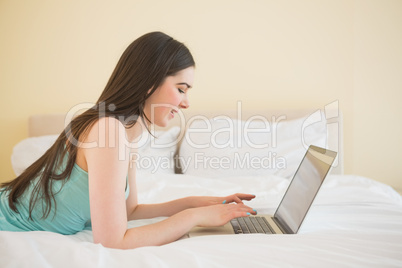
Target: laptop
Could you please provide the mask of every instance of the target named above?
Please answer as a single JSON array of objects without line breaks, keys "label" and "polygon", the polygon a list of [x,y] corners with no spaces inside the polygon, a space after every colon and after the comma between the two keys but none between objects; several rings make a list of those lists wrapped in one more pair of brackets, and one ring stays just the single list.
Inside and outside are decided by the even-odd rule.
[{"label": "laptop", "polygon": [[218,227],[195,227],[188,233],[188,237],[192,237],[206,235],[235,234],[251,234],[255,233],[272,234],[296,234],[299,230],[315,198],[335,159],[337,153],[326,149],[311,145],[305,154],[293,178],[274,215],[260,215],[237,218],[222,226]]}]

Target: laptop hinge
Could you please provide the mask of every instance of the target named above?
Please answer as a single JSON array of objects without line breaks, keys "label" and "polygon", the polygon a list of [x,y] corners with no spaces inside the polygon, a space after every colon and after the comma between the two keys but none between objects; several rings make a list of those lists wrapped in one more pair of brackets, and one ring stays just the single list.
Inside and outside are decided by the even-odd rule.
[{"label": "laptop hinge", "polygon": [[288,228],[286,227],[288,226],[284,226],[276,217],[272,217],[272,219],[276,224],[280,230],[281,230],[283,234],[293,234],[293,232]]}]

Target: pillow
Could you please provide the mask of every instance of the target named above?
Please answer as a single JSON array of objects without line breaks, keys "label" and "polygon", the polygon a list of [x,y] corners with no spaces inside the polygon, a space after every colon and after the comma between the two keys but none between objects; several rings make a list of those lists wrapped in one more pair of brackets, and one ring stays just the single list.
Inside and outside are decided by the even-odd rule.
[{"label": "pillow", "polygon": [[[166,131],[156,131],[152,133],[156,136],[152,137],[149,133],[145,131],[138,142],[138,153],[132,153],[130,157],[138,159],[135,163],[138,171],[140,172],[163,173],[174,174],[175,169],[174,164],[173,157],[176,151],[177,138],[180,132],[180,127],[174,127]],[[47,135],[49,136],[31,137],[23,140],[14,146],[11,158],[12,166],[14,171],[17,176],[21,174],[24,170],[38,159],[50,148],[57,139],[58,135]]]},{"label": "pillow", "polygon": [[186,174],[214,178],[225,176],[256,176],[275,175],[289,178],[293,176],[309,144],[325,147],[326,137],[326,122],[320,122],[306,125],[306,118],[302,118],[288,121],[280,120],[271,123],[261,116],[250,117],[247,121],[236,120],[225,116],[221,116],[208,120],[194,120],[187,130],[179,150],[179,162],[182,172]]},{"label": "pillow", "polygon": [[131,153],[131,160],[135,160],[136,167],[139,172],[174,174],[175,170],[174,156],[176,152],[177,145],[181,127],[175,126],[166,131],[155,131],[154,134],[155,137],[151,136],[146,130],[142,136],[138,143],[138,153]]},{"label": "pillow", "polygon": [[14,172],[18,176],[28,167],[32,164],[44,154],[53,144],[57,140],[58,135],[48,135],[44,136],[36,137],[31,137],[23,140],[14,146],[13,151],[11,157],[11,161]]}]

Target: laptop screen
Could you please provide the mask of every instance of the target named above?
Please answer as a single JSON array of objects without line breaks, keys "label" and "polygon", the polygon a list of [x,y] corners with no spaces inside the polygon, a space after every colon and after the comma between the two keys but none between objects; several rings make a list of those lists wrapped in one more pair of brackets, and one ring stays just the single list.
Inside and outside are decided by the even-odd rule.
[{"label": "laptop screen", "polygon": [[330,168],[337,153],[314,146],[310,146],[292,180],[274,216],[279,223],[286,228],[286,233],[297,233],[318,191]]}]

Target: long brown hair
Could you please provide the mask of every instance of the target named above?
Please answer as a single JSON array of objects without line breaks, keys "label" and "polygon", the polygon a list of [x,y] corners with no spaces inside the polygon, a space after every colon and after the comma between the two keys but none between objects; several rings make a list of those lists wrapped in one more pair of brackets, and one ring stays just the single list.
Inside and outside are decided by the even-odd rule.
[{"label": "long brown hair", "polygon": [[[66,182],[70,177],[77,155],[77,144],[72,144],[72,140],[81,141],[86,131],[98,120],[102,117],[113,117],[118,119],[128,128],[132,127],[139,119],[150,121],[144,113],[145,100],[161,85],[166,77],[173,75],[182,70],[195,65],[192,55],[186,46],[166,34],[159,32],[152,32],[142,36],[131,43],[123,53],[105,88],[94,106],[72,120],[46,153],[30,166],[20,175],[13,180],[2,184],[2,191],[9,191],[8,201],[10,207],[13,211],[18,212],[16,203],[37,177],[38,181],[34,184],[29,205],[29,218],[32,219],[32,211],[38,200],[43,199],[45,203],[42,219],[48,217],[51,210],[52,203],[56,206],[53,188],[53,181],[60,181]],[[66,155],[68,155],[65,170],[58,171]]]}]

